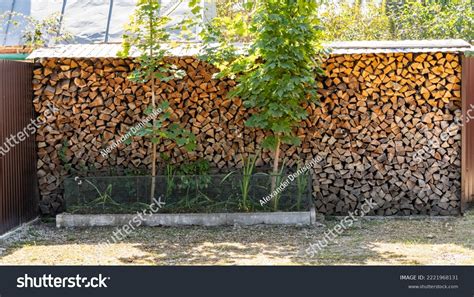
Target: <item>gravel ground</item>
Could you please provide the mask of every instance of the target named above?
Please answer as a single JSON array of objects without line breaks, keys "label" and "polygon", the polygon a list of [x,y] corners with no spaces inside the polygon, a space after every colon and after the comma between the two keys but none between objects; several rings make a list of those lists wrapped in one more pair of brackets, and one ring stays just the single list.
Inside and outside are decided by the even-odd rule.
[{"label": "gravel ground", "polygon": [[59,229],[55,228],[53,223],[42,223],[28,227],[0,243],[0,265],[7,265],[344,265],[474,265],[474,210],[463,217],[445,219],[360,221],[345,231],[312,258],[305,253],[309,245],[322,239],[325,232],[332,229],[339,221],[326,221],[323,226],[314,228],[304,227],[259,226],[247,227],[186,227],[178,228],[158,227],[154,228],[146,227],[139,228],[122,241],[108,246],[98,244],[110,238],[115,229],[111,228]]}]

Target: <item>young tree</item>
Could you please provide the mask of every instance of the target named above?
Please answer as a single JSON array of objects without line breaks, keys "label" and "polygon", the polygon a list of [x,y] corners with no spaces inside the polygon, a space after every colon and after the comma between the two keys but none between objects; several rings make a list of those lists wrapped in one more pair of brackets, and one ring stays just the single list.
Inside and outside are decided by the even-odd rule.
[{"label": "young tree", "polygon": [[299,0],[266,0],[257,2],[256,11],[251,21],[250,34],[254,36],[246,53],[242,54],[229,64],[220,64],[224,66],[218,76],[234,76],[238,83],[229,95],[238,96],[243,99],[245,108],[253,108],[256,112],[246,121],[246,125],[273,132],[263,142],[263,147],[270,149],[274,152],[272,185],[272,191],[276,188],[276,176],[279,171],[279,163],[282,143],[294,145],[299,145],[300,139],[296,137],[293,130],[301,121],[307,118],[308,114],[304,107],[305,103],[318,101],[316,81],[317,76],[323,74],[321,67],[323,50],[320,44],[321,31],[317,14],[317,1]]},{"label": "young tree", "polygon": [[148,107],[145,113],[149,114],[158,108],[161,108],[162,112],[135,135],[142,136],[149,138],[152,144],[151,169],[152,180],[151,185],[150,200],[154,198],[154,194],[156,186],[156,181],[157,146],[161,139],[170,139],[175,141],[178,145],[183,146],[187,149],[193,149],[195,145],[195,138],[193,134],[176,124],[167,125],[167,121],[170,116],[168,101],[157,102],[156,91],[157,84],[174,79],[182,79],[185,75],[184,71],[180,70],[175,66],[166,61],[166,57],[169,56],[168,48],[170,44],[170,31],[178,28],[171,28],[167,26],[170,20],[169,16],[160,14],[160,0],[139,0],[128,24],[126,28],[126,33],[123,37],[123,47],[118,56],[129,57],[131,49],[139,51],[139,56],[135,59],[139,66],[134,70],[128,78],[134,82],[151,83],[151,106]]}]

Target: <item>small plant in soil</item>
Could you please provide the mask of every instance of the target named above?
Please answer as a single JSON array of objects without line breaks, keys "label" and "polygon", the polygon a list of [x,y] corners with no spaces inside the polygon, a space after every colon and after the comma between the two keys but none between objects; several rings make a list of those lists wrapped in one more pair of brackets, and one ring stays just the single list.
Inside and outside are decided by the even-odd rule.
[{"label": "small plant in soil", "polygon": [[[300,174],[295,178],[297,187],[297,198],[296,205],[294,205],[294,209],[295,207],[297,211],[301,210],[301,206],[303,197],[307,192],[308,188],[308,181],[310,174],[305,172],[305,173]],[[297,166],[297,171],[301,168],[302,168],[303,165],[300,161]]]}]

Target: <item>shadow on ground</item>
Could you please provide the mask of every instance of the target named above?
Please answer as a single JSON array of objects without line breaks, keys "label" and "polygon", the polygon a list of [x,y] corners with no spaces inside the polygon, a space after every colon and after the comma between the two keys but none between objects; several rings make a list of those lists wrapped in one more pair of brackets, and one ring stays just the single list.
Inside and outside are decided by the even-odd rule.
[{"label": "shadow on ground", "polygon": [[326,221],[326,226],[317,228],[261,226],[247,227],[227,227],[139,228],[122,241],[108,246],[98,245],[111,237],[115,228],[57,229],[51,224],[42,224],[31,227],[20,234],[1,244],[3,252],[0,256],[0,264],[25,265],[30,264],[61,265],[248,265],[380,265],[474,265],[474,211],[470,211],[466,216],[444,220],[391,220],[358,222],[346,230],[325,248],[319,251],[314,257],[310,257],[304,252],[310,244],[322,239],[325,232],[332,229],[338,221]]}]

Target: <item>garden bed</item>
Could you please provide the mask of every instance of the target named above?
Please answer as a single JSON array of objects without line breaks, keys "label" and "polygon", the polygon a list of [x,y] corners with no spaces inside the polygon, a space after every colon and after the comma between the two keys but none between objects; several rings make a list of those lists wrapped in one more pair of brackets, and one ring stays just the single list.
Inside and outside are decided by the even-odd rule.
[{"label": "garden bed", "polygon": [[[311,214],[311,181],[308,175],[289,180],[288,176],[277,176],[276,187],[270,199],[266,200],[272,192],[272,176],[261,173],[245,176],[233,173],[222,175],[194,175],[152,176],[118,176],[69,178],[64,182],[66,213],[57,216],[57,227],[111,226],[128,224],[139,212],[147,215],[140,219],[142,226],[159,226],[200,225],[204,226],[233,225],[275,224],[310,225],[314,220]],[[153,180],[155,184],[154,196],[150,194]],[[155,210],[150,208],[154,205]]]},{"label": "garden bed", "polygon": [[64,181],[66,212],[77,214],[118,214],[135,213],[148,207],[153,202],[153,198],[160,199],[164,204],[159,213],[218,213],[241,212],[309,211],[311,201],[311,183],[309,175],[289,181],[288,176],[277,176],[276,185],[282,185],[288,180],[287,187],[278,187],[273,191],[275,195],[267,202],[262,201],[272,193],[271,183],[272,179],[271,175],[260,173],[254,174],[248,177],[233,173],[224,175],[191,175],[155,176],[155,192],[151,196],[151,190],[153,178],[149,176],[109,176],[103,177],[69,178]]}]

